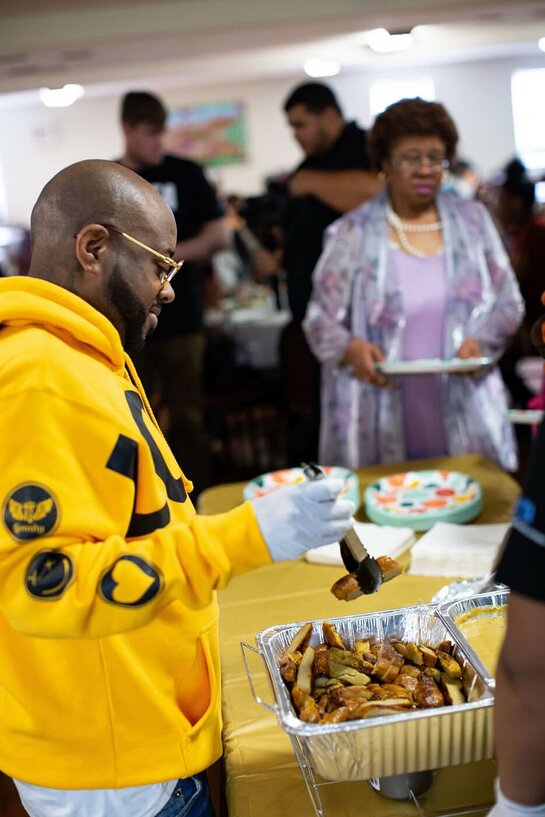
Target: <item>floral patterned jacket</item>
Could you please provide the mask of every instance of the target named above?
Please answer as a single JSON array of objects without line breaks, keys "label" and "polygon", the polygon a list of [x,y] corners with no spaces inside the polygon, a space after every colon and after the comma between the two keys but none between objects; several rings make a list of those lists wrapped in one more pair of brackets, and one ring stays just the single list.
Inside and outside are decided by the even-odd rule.
[{"label": "floral patterned jacket", "polygon": [[[349,341],[355,337],[378,344],[388,359],[400,359],[405,319],[400,286],[388,263],[389,243],[385,210],[387,194],[383,193],[333,223],[326,233],[325,248],[313,274],[313,292],[303,326],[312,349],[322,364],[322,410],[320,440],[320,462],[350,467],[405,460],[406,456],[400,388],[378,388],[360,381],[339,365]],[[482,204],[444,193],[436,199],[442,223],[446,254],[448,295],[444,325],[443,358],[453,358],[465,338],[474,337],[480,342],[484,355],[498,359],[522,320],[524,308],[514,273],[489,213]],[[507,471],[516,469],[517,457],[513,432],[505,417],[507,406],[505,389],[497,366],[492,366],[481,377],[441,375],[448,454],[481,453],[499,462]]]}]

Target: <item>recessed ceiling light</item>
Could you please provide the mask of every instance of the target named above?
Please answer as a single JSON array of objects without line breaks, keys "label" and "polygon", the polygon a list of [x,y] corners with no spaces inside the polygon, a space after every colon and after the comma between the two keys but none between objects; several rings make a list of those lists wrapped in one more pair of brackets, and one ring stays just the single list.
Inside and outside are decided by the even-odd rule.
[{"label": "recessed ceiling light", "polygon": [[85,92],[83,87],[79,84],[69,83],[60,88],[51,89],[46,87],[40,88],[39,93],[39,97],[42,103],[48,107],[67,107],[71,105],[77,100],[83,96]]},{"label": "recessed ceiling light", "polygon": [[368,46],[377,53],[386,53],[406,50],[414,44],[414,39],[410,33],[390,34],[385,28],[379,28],[366,32],[365,39]]},{"label": "recessed ceiling light", "polygon": [[340,73],[341,65],[338,61],[331,59],[322,59],[314,58],[312,59],[308,59],[304,64],[304,70],[307,75],[314,78],[334,76]]},{"label": "recessed ceiling light", "polygon": [[419,24],[410,29],[410,34],[418,41],[432,38],[436,35],[438,31],[438,25],[423,24]]}]

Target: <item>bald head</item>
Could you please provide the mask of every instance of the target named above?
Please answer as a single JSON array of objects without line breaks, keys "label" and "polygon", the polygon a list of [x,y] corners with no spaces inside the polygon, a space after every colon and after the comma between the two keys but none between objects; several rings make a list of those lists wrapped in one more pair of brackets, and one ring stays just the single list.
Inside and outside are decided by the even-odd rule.
[{"label": "bald head", "polygon": [[47,278],[60,283],[59,275],[63,270],[67,272],[76,265],[73,249],[74,245],[73,237],[86,225],[92,223],[117,225],[128,232],[132,231],[138,232],[147,227],[152,229],[164,219],[168,225],[172,225],[174,220],[170,209],[162,197],[153,187],[134,172],[114,162],[101,160],[86,160],[71,165],[61,171],[48,182],[42,191],[33,209],[31,220],[32,259],[30,275]]},{"label": "bald head", "polygon": [[162,306],[174,299],[174,292],[168,282],[165,287],[160,279],[172,268],[169,259],[176,249],[177,229],[173,213],[163,198],[153,187],[134,172],[114,162],[90,160],[74,164],[61,171],[45,186],[33,210],[31,222],[32,256],[29,275],[47,280],[74,293],[108,318],[118,330],[125,348],[131,352],[140,349],[148,332],[153,330]]}]

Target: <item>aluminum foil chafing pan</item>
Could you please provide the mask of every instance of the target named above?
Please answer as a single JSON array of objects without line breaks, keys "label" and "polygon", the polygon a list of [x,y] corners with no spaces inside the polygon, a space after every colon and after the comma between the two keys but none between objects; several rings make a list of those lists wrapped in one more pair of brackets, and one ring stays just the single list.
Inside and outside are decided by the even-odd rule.
[{"label": "aluminum foil chafing pan", "polygon": [[[427,709],[335,724],[308,724],[299,719],[292,704],[289,691],[282,678],[278,666],[279,658],[303,622],[274,626],[261,631],[256,637],[258,649],[268,670],[276,701],[275,711],[281,727],[292,736],[297,738],[308,755],[315,771],[327,780],[355,780],[395,775],[471,762],[493,757],[492,714],[493,694],[482,675],[475,669],[465,647],[459,643],[432,606],[420,605],[375,613],[330,619],[347,645],[353,647],[356,639],[372,636],[380,640],[392,638],[421,643],[435,648],[444,638],[456,642],[454,657],[463,665],[463,683],[468,703],[436,709]],[[312,645],[322,642],[321,619],[313,623]]]},{"label": "aluminum foil chafing pan", "polygon": [[470,661],[491,688],[495,689],[495,680],[492,670],[484,664],[460,630],[456,623],[461,616],[470,613],[474,613],[478,615],[478,611],[482,609],[483,615],[494,615],[493,609],[497,608],[499,613],[504,613],[501,609],[506,606],[509,595],[509,591],[495,591],[467,597],[450,602],[446,602],[437,606],[439,616],[444,620],[452,640],[456,641],[464,650]]}]

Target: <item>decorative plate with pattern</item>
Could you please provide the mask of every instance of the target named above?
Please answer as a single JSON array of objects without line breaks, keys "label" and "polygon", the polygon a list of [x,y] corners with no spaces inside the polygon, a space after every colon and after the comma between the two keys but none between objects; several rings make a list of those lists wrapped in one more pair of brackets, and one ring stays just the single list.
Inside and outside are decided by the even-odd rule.
[{"label": "decorative plate with pattern", "polygon": [[[245,500],[250,500],[267,494],[281,487],[301,483],[307,481],[301,466],[267,473],[256,477],[246,484],[243,490],[243,496]],[[349,469],[333,466],[320,466],[325,475],[343,479],[345,484],[343,494],[359,507],[359,488],[357,475]]]},{"label": "decorative plate with pattern", "polygon": [[412,471],[386,476],[371,484],[366,490],[364,496],[366,514],[374,523],[408,527],[418,531],[429,530],[436,522],[467,523],[481,512],[483,505],[483,498],[480,484],[469,475],[454,471],[424,470]]}]

